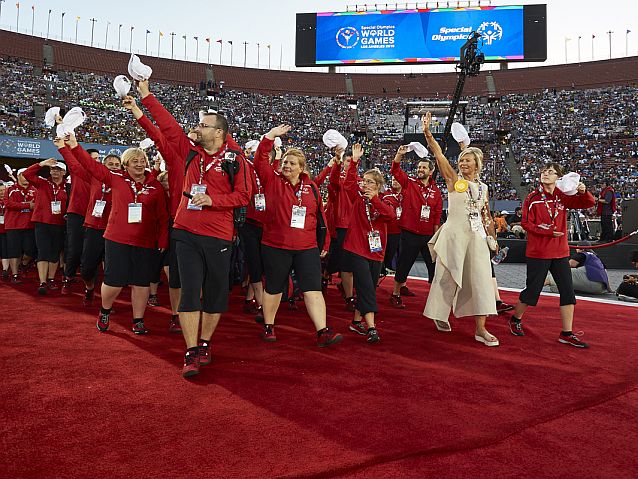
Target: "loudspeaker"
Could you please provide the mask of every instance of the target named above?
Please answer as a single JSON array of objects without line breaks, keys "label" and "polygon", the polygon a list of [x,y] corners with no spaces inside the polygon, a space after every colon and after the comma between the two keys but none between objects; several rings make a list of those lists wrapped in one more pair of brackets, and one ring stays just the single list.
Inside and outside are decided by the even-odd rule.
[{"label": "loudspeaker", "polygon": [[[634,231],[638,230],[638,199],[634,199],[632,200],[624,200],[622,204],[622,210],[623,234],[626,235]],[[638,244],[638,234],[630,238],[626,243],[634,244]]]}]

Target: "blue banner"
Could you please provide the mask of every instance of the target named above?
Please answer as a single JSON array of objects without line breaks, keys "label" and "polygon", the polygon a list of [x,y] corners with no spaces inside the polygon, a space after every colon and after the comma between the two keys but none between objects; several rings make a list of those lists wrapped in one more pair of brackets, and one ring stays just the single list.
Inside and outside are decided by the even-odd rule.
[{"label": "blue banner", "polygon": [[459,51],[472,31],[480,33],[479,47],[487,60],[512,60],[524,58],[523,6],[505,6],[501,7],[474,7],[451,9],[415,10],[363,12],[317,13],[316,48],[316,60],[317,64],[340,63],[365,63],[386,62],[390,63],[455,61],[459,59]]},{"label": "blue banner", "polygon": [[[0,135],[0,157],[41,160],[51,158],[62,161],[62,158],[57,149],[51,140],[39,139],[35,139],[23,137]],[[119,156],[129,147],[116,145],[105,145],[79,142],[85,149],[93,148],[99,151],[102,157],[108,154],[115,154]]]}]

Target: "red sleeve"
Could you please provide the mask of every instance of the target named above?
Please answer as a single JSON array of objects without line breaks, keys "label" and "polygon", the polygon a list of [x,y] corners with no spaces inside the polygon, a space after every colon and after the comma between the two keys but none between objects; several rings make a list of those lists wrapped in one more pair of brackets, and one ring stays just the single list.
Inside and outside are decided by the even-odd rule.
[{"label": "red sleeve", "polygon": [[182,128],[172,115],[165,109],[153,94],[149,94],[146,98],[142,99],[142,103],[148,110],[153,117],[165,139],[172,147],[175,153],[177,158],[181,158],[185,160],[191,148],[191,143],[187,136],[184,132]]},{"label": "red sleeve", "polygon": [[[358,163],[351,161],[348,169],[346,173],[346,177],[343,186],[349,199],[352,201],[359,195],[360,189],[357,180],[357,171]],[[332,179],[332,173],[331,175],[331,181]],[[334,166],[333,169],[334,172]]]},{"label": "red sleeve", "polygon": [[534,233],[538,235],[545,236],[553,236],[554,227],[548,228],[542,228],[538,226],[540,220],[536,217],[537,209],[535,208],[530,208],[530,199],[533,195],[529,195],[525,200],[523,204],[522,218],[521,225],[525,231]]},{"label": "red sleeve", "polygon": [[69,170],[72,180],[78,179],[88,184],[91,182],[92,176],[78,161],[75,156],[78,152],[77,148],[73,152],[67,147],[59,149],[59,153],[61,154],[65,161]]},{"label": "red sleeve", "polygon": [[169,144],[161,130],[155,126],[147,116],[144,115],[140,118],[136,120],[145,131],[150,139],[152,139],[167,165],[167,170],[171,171],[172,169],[176,169],[180,167],[176,160],[180,158],[171,145]]},{"label": "red sleeve", "polygon": [[329,183],[337,193],[341,188],[340,182],[341,168],[341,163],[337,163],[335,162],[330,173],[329,179]]},{"label": "red sleeve", "polygon": [[593,207],[596,203],[596,201],[592,194],[588,191],[582,194],[578,194],[570,196],[566,195],[560,190],[556,187],[555,191],[563,204],[570,209],[587,209]]},{"label": "red sleeve", "polygon": [[402,187],[404,189],[408,187],[409,180],[408,176],[402,169],[399,163],[393,161],[391,167],[391,173],[396,180],[397,180]]},{"label": "red sleeve", "polygon": [[316,185],[320,187],[325,181],[331,171],[331,167],[326,166],[315,178],[314,181]]},{"label": "red sleeve", "polygon": [[16,190],[13,190],[7,188],[5,192],[5,200],[4,202],[7,209],[14,210],[21,210],[25,209],[30,208],[30,204],[27,202],[19,202],[11,199],[10,191],[11,193]]},{"label": "red sleeve", "polygon": [[274,162],[272,167],[269,162],[270,155],[274,142],[265,136],[260,142],[253,160],[255,169],[261,183],[265,185],[274,179],[276,175],[275,173]]},{"label": "red sleeve", "polygon": [[[111,186],[112,175],[109,169],[102,164],[97,162],[78,144],[75,148],[71,149],[71,151],[82,167],[93,176],[93,177],[109,186]],[[61,155],[63,149],[69,149],[66,146],[59,149]]]},{"label": "red sleeve", "polygon": [[250,201],[250,194],[251,188],[248,177],[247,168],[243,157],[237,156],[236,160],[240,166],[234,177],[233,189],[232,193],[216,195],[214,194],[210,195],[212,201],[211,208],[216,210],[223,209],[229,209],[248,205]]},{"label": "red sleeve", "polygon": [[38,176],[38,173],[42,167],[37,163],[28,167],[23,173],[24,178],[33,185],[37,187],[41,187],[46,185],[46,180]]},{"label": "red sleeve", "polygon": [[371,203],[379,213],[380,217],[387,221],[396,219],[396,214],[394,208],[390,205],[382,200],[378,194],[371,199]]},{"label": "red sleeve", "polygon": [[156,202],[156,215],[158,223],[158,248],[165,249],[169,248],[169,238],[168,225],[169,221],[168,208],[166,199],[166,195],[162,187],[162,194],[159,195],[159,201]]}]

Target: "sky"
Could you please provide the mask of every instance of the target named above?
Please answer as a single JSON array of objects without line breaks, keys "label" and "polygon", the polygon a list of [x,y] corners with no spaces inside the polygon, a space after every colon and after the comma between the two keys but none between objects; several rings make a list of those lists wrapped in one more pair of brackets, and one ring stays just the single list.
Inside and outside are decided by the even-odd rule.
[{"label": "sky", "polygon": [[[353,10],[355,4],[346,1],[238,0],[233,2],[176,0],[160,0],[137,2],[114,0],[97,2],[72,0],[49,1],[43,0],[21,1],[19,10],[14,0],[1,0],[0,28],[15,31],[17,22],[19,32],[45,37],[48,29],[50,38],[60,40],[64,12],[64,41],[75,42],[77,25],[77,43],[90,44],[93,26],[93,45],[101,48],[118,49],[118,31],[121,51],[128,51],[132,33],[132,48],[134,52],[156,55],[159,47],[160,56],[171,57],[171,32],[174,33],[174,58],[183,59],[185,42],[181,36],[186,35],[186,58],[192,62],[198,54],[198,61],[207,62],[209,51],[205,38],[210,38],[210,62],[218,63],[231,64],[231,46],[227,42],[232,41],[233,65],[244,66],[244,42],[246,42],[246,66],[267,68],[269,51],[271,68],[294,70],[295,13],[337,11]],[[595,35],[593,60],[609,59],[609,35],[605,32],[612,31],[612,58],[626,57],[626,39],[630,56],[638,55],[638,0],[610,0],[606,2],[557,0],[548,0],[548,60],[540,65],[578,62],[579,35],[581,61],[592,61],[592,35]],[[401,66],[379,67],[339,67],[338,72],[415,72],[453,71],[453,65]],[[542,1],[494,1],[491,5],[534,4]],[[511,67],[537,65],[533,64],[511,64]],[[327,71],[326,67],[306,70]],[[408,8],[414,8],[415,3],[408,3]],[[223,39],[222,52],[218,40]],[[427,2],[419,2],[423,8]],[[432,8],[436,2],[428,2]],[[401,9],[406,3],[399,3]]]}]

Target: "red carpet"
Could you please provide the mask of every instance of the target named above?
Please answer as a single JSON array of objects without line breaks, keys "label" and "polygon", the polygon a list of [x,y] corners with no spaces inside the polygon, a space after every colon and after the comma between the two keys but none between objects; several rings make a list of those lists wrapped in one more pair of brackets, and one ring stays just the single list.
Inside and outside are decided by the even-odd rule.
[{"label": "red carpet", "polygon": [[[560,326],[557,298],[545,298],[526,315],[526,338],[511,337],[504,315],[489,320],[487,328],[501,340],[500,348],[488,348],[473,340],[473,319],[452,320],[453,333],[440,333],[421,315],[427,283],[412,281],[411,288],[419,292],[403,313],[385,307],[391,281],[387,278],[379,291],[382,307],[378,322],[382,343],[371,346],[346,328],[351,316],[342,307],[336,288],[331,288],[328,299],[329,320],[346,338],[337,348],[317,349],[312,326],[303,309],[290,313],[283,304],[277,329],[278,343],[262,343],[256,322],[240,312],[240,293],[233,294],[233,309],[223,318],[213,341],[214,361],[192,382],[180,378],[183,339],[166,332],[169,316],[166,308],[149,308],[146,323],[153,333],[142,337],[131,334],[129,303],[117,303],[110,332],[100,335],[94,326],[97,307],[82,309],[80,295],[36,297],[34,282],[15,288],[0,284],[0,331],[2,370],[2,444],[0,477],[75,478],[157,477],[180,478],[191,476],[230,478],[300,477],[431,477],[448,478],[541,477],[634,478],[638,476],[638,367],[637,308],[581,301],[576,310],[576,330],[583,330],[592,349],[580,350],[556,342]],[[504,300],[514,302],[517,294],[504,292]]]}]

